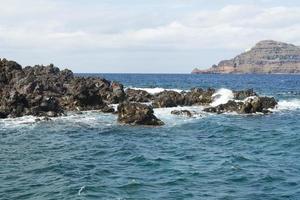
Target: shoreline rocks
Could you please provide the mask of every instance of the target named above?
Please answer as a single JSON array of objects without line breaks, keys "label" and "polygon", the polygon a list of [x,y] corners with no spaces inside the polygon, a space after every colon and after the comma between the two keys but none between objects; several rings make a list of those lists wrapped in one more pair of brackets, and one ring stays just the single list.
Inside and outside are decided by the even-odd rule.
[{"label": "shoreline rocks", "polygon": [[72,71],[65,69],[66,70],[61,70],[52,64],[48,65],[49,66],[38,65],[31,67],[30,66],[23,68],[18,63],[4,59],[0,59],[0,118],[15,117],[19,117],[27,115],[51,117],[55,117],[63,115],[65,111],[103,110],[103,112],[114,112],[108,106],[109,104],[122,103],[125,99],[125,93],[123,87],[123,85],[116,82],[111,82],[102,78],[80,77],[75,77]]},{"label": "shoreline rocks", "polygon": [[[199,105],[208,107],[203,111],[216,113],[233,112],[244,114],[260,112],[265,113],[269,113],[268,109],[274,108],[277,103],[274,98],[266,97],[259,97],[253,90],[233,91],[233,99],[224,104],[213,107],[210,106],[214,100],[215,89],[211,89],[193,88],[189,91],[179,92],[168,90],[155,94],[151,94],[143,90],[128,89],[124,90],[124,86],[120,83],[96,77],[78,77],[74,76],[73,72],[67,69],[61,70],[52,64],[47,66],[39,65],[24,68],[14,61],[9,61],[5,59],[0,59],[0,118],[13,118],[28,115],[47,118],[65,115],[65,112],[72,111],[82,112],[81,111],[97,110],[104,113],[111,113],[118,114],[118,121],[125,124],[146,125],[160,126],[165,124],[154,115],[153,108],[165,108],[181,106],[195,106]],[[171,114],[178,115],[183,115],[189,117],[193,115],[189,110],[174,110]],[[119,104],[117,112],[111,105],[113,104]],[[145,103],[153,105],[146,105]]]}]

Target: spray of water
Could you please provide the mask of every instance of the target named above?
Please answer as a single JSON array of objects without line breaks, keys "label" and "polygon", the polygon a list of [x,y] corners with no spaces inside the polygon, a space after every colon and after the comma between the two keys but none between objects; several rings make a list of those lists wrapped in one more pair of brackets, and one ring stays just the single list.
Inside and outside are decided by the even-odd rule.
[{"label": "spray of water", "polygon": [[211,104],[211,106],[218,106],[218,105],[227,103],[228,101],[233,99],[234,97],[234,95],[232,91],[228,89],[224,88],[222,88],[218,90],[212,95],[213,101]]}]

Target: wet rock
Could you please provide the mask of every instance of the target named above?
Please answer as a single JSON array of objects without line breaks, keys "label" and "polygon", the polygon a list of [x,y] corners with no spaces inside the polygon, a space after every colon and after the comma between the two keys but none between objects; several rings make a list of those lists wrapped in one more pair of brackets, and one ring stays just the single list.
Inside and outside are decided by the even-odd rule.
[{"label": "wet rock", "polygon": [[41,118],[37,118],[36,117],[35,122],[48,121],[52,121],[52,119],[48,117],[45,117]]},{"label": "wet rock", "polygon": [[99,93],[106,104],[115,104],[120,103],[124,101],[126,97],[126,95],[123,88],[123,85],[119,83],[115,82],[110,82],[104,79],[96,79],[98,80],[94,80],[97,88],[98,88]]},{"label": "wet rock", "polygon": [[100,110],[104,113],[114,113],[115,111],[116,110],[112,107],[110,106],[106,106]]},{"label": "wet rock", "polygon": [[212,101],[212,96],[215,92],[215,90],[210,88],[206,90],[199,88],[194,88],[190,91],[184,94],[184,101],[183,105],[187,106],[198,105],[206,105],[211,103]]},{"label": "wet rock", "polygon": [[240,107],[244,104],[242,102],[238,102],[231,100],[229,101],[225,104],[217,105],[219,106],[205,108],[204,111],[207,112],[217,113],[219,114],[227,112],[237,112],[242,108]]},{"label": "wet rock", "polygon": [[255,113],[259,112],[266,113],[271,112],[267,109],[271,109],[274,108],[277,104],[276,100],[274,98],[266,97],[253,97],[255,98],[250,98],[246,100],[239,111],[239,113]]},{"label": "wet rock", "polygon": [[260,100],[263,108],[266,109],[274,109],[277,105],[278,103],[274,97],[260,97]]},{"label": "wet rock", "polygon": [[0,112],[0,119],[4,119],[8,117],[8,114],[4,112]]},{"label": "wet rock", "polygon": [[154,115],[154,113],[152,107],[144,104],[139,103],[135,103],[126,102],[122,103],[118,106],[118,121],[119,123],[137,125],[144,125],[159,126],[164,125],[164,123]]},{"label": "wet rock", "polygon": [[231,100],[229,101],[225,104],[217,105],[219,106],[205,108],[204,111],[208,112],[219,113],[232,112],[236,112],[242,114],[248,114],[260,112],[261,113],[267,113],[271,112],[267,109],[271,109],[274,108],[277,104],[276,100],[274,98],[266,97],[260,97],[256,96],[256,97],[246,99],[244,102]]},{"label": "wet rock", "polygon": [[172,113],[170,114],[183,116],[191,117],[194,115],[188,110],[174,110],[170,112]]},{"label": "wet rock", "polygon": [[243,100],[249,97],[257,96],[257,94],[252,90],[254,89],[247,89],[249,90],[236,91],[232,92],[234,93],[234,99],[239,100]]},{"label": "wet rock", "polygon": [[172,107],[177,107],[175,106],[183,105],[184,97],[182,94],[174,91],[164,91],[159,93],[154,96],[154,100],[152,104],[154,108]]},{"label": "wet rock", "polygon": [[125,91],[126,93],[126,97],[128,101],[135,102],[149,102],[153,99],[153,95],[152,95],[147,92],[143,90],[139,90],[131,89],[130,88]]}]

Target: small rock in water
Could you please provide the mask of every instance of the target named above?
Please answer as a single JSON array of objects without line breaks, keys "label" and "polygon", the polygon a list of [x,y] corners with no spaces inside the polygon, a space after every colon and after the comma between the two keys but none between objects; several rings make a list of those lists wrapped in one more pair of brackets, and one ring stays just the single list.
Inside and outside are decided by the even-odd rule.
[{"label": "small rock in water", "polygon": [[172,113],[170,114],[176,115],[180,115],[190,117],[194,116],[193,115],[189,110],[174,110],[170,112]]},{"label": "small rock in water", "polygon": [[114,113],[115,111],[115,109],[114,108],[109,106],[106,106],[100,110],[104,113]]},{"label": "small rock in water", "polygon": [[37,118],[36,117],[35,122],[48,121],[52,121],[52,119],[48,117],[45,117],[41,118]]},{"label": "small rock in water", "polygon": [[154,112],[152,107],[144,104],[139,103],[123,102],[125,103],[121,103],[118,107],[118,120],[120,123],[136,125],[144,125],[159,126],[164,125],[164,122],[163,122],[154,115]]}]

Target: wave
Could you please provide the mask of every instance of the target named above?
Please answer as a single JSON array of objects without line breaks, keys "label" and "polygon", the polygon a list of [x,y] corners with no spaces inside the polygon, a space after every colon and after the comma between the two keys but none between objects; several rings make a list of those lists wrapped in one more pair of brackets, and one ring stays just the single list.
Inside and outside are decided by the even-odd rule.
[{"label": "wave", "polygon": [[291,99],[289,100],[281,100],[279,101],[277,106],[276,109],[277,110],[281,111],[282,110],[296,110],[300,109],[300,99]]},{"label": "wave", "polygon": [[[206,107],[202,106],[177,106],[179,107],[161,108],[155,108],[154,111],[155,116],[164,121],[166,125],[170,126],[174,126],[183,124],[188,123],[192,121],[201,119],[206,117],[210,115],[210,113],[205,112],[202,110]],[[170,113],[174,110],[187,110],[191,112],[193,116],[191,117],[180,115],[175,115]]]},{"label": "wave", "polygon": [[42,117],[31,116],[27,116],[16,118],[0,119],[0,132],[11,129],[20,129],[26,127],[33,127],[40,124],[48,124],[55,123],[56,127],[55,128],[71,126],[78,127],[103,127],[103,128],[112,126],[117,124],[117,119],[115,115],[108,113],[102,113],[98,111],[85,111],[80,113],[76,112],[68,112],[66,116],[62,116],[53,118],[49,121],[44,121]]},{"label": "wave", "polygon": [[154,88],[143,88],[133,87],[129,87],[130,89],[139,90],[143,90],[151,94],[155,94],[165,91],[174,91],[180,93],[186,90],[176,89],[167,89],[158,87]]},{"label": "wave", "polygon": [[234,96],[233,91],[229,89],[223,88],[222,88],[218,90],[212,95],[213,101],[211,104],[211,106],[218,106],[218,105],[227,103],[229,100],[233,100]]}]

